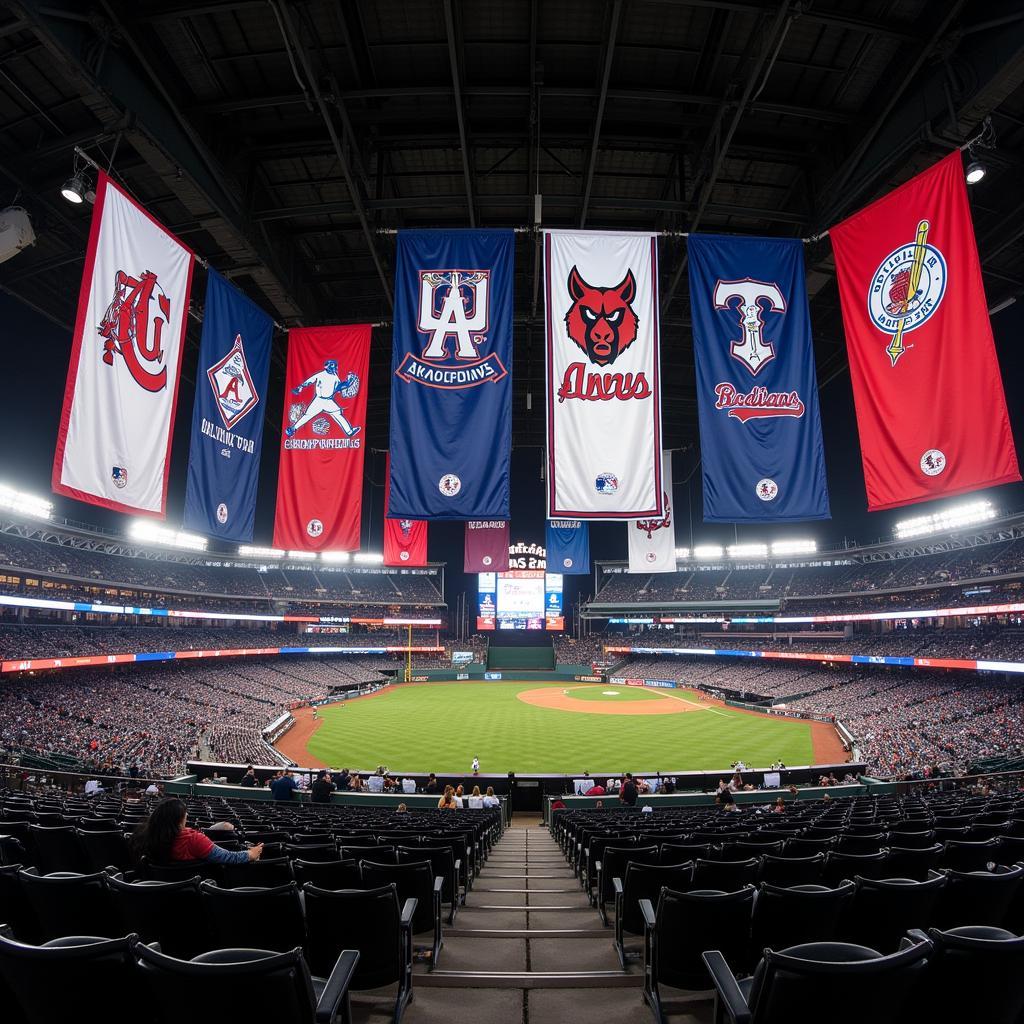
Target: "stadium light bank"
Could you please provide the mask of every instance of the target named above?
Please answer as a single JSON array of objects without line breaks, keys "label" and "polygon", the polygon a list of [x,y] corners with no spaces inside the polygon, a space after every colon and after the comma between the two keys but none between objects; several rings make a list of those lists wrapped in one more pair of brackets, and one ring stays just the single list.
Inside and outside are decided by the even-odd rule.
[{"label": "stadium light bank", "polygon": [[25,492],[18,491],[6,484],[0,484],[0,510],[7,510],[24,516],[49,520],[53,514],[53,506],[51,502],[38,496]]},{"label": "stadium light bank", "polygon": [[763,543],[742,543],[728,546],[727,551],[728,556],[733,559],[744,558],[762,558],[767,556],[768,552],[768,545]]},{"label": "stadium light bank", "polygon": [[241,557],[247,557],[269,559],[279,559],[284,557],[286,553],[285,550],[267,547],[242,545],[238,549],[238,555]]},{"label": "stadium light bank", "polygon": [[320,555],[322,561],[329,563],[343,564],[348,563],[351,559],[350,553],[345,551],[322,551]]},{"label": "stadium light bank", "polygon": [[989,501],[977,501],[970,503],[951,507],[936,513],[897,522],[894,527],[894,534],[897,540],[901,540],[954,530],[991,520],[998,516]]},{"label": "stadium light bank", "polygon": [[369,564],[382,564],[384,560],[384,556],[380,553],[364,552],[359,552],[354,555],[354,559],[356,563]]},{"label": "stadium light bank", "polygon": [[207,547],[207,540],[201,536],[165,528],[145,520],[138,520],[133,523],[129,532],[131,538],[140,542],[194,551],[205,551]]}]

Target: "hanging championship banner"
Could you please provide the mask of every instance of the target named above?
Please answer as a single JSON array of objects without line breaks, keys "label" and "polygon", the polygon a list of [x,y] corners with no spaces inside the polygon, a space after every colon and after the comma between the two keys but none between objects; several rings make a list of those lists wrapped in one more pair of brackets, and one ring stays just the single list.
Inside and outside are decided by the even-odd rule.
[{"label": "hanging championship banner", "polygon": [[274,537],[274,546],[285,549],[350,551],[359,549],[364,455],[364,438],[371,331],[369,324],[290,329]]},{"label": "hanging championship banner", "polygon": [[465,529],[464,573],[492,572],[501,572],[509,570],[509,521],[466,521]]},{"label": "hanging championship banner", "polygon": [[814,358],[804,272],[803,243],[799,240],[691,234],[688,240],[689,280],[700,431],[705,522],[787,522],[830,518]]},{"label": "hanging championship banner", "polygon": [[53,492],[121,512],[165,516],[171,445],[194,255],[103,173],[99,171],[52,475]]},{"label": "hanging championship banner", "polygon": [[629,519],[662,515],[661,434],[657,284],[657,239],[653,234],[546,231],[545,236],[545,276],[548,461],[548,516],[590,519]]},{"label": "hanging championship banner", "polygon": [[389,489],[386,483],[390,473],[390,455],[387,462],[384,492],[384,520],[383,543],[384,564],[388,566],[423,566],[427,564],[427,522],[407,519],[396,519],[388,518],[389,508]]},{"label": "hanging championship banner", "polygon": [[959,151],[830,230],[848,350],[869,510],[880,510],[1021,480],[989,319]]},{"label": "hanging championship banner", "polygon": [[512,315],[514,235],[511,230],[417,230],[398,233],[390,428],[390,514],[399,518],[461,520],[508,517],[511,426]]},{"label": "hanging championship banner", "polygon": [[590,569],[589,526],[587,522],[576,519],[553,519],[546,522],[546,540],[547,564],[550,571],[565,574],[588,574]]},{"label": "hanging championship banner", "polygon": [[629,573],[651,573],[672,572],[676,571],[675,544],[675,528],[672,516],[672,479],[671,452],[663,452],[664,511],[661,516],[638,520],[627,523],[628,537]]},{"label": "hanging championship banner", "polygon": [[271,318],[211,268],[208,273],[193,415],[183,523],[184,528],[226,540],[247,542],[253,539],[255,511],[273,325]]}]

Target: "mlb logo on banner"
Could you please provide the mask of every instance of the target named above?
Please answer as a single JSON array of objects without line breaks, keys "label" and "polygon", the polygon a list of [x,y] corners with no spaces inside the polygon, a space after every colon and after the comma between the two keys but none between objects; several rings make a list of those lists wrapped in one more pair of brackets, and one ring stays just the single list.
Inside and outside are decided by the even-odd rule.
[{"label": "mlb logo on banner", "polygon": [[271,318],[216,272],[209,269],[194,403],[183,527],[227,540],[250,542],[253,536],[264,418],[262,404],[266,395],[273,327]]},{"label": "mlb logo on banner", "polygon": [[662,514],[660,370],[657,289],[657,238],[650,234],[549,231],[545,233],[546,354],[548,439],[548,514],[550,518],[623,519]]},{"label": "mlb logo on banner", "polygon": [[511,439],[512,299],[514,239],[512,230],[399,231],[397,250],[390,431],[389,513],[396,518],[465,520],[509,517],[509,466]]}]

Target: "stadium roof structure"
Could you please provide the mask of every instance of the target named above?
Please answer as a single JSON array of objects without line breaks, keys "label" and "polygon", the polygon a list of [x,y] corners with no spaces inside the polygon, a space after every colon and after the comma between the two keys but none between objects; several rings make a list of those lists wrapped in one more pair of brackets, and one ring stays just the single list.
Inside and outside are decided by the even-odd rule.
[{"label": "stadium roof structure", "polygon": [[[678,233],[696,230],[809,238],[984,131],[979,156],[990,172],[970,194],[991,307],[1024,294],[1024,215],[1019,188],[1024,140],[1024,12],[1017,0],[970,5],[963,0],[780,0],[772,5],[743,0],[233,0],[9,0],[0,16],[0,178],[5,196],[30,211],[38,244],[0,267],[0,287],[64,326],[73,321],[91,208],[64,203],[58,189],[75,167],[74,146],[114,173],[159,219],[282,323],[375,322],[371,377],[388,377],[395,229],[418,226],[512,226],[522,228],[516,247],[514,440],[518,445],[542,444],[544,427],[540,254],[536,226],[653,229],[671,233],[660,247],[666,447],[689,446],[696,438],[696,414],[684,244]],[[846,362],[829,243],[819,239],[806,250],[819,380],[841,374]],[[374,387],[367,421],[370,445],[386,443],[388,388]],[[285,346],[277,339],[268,417],[279,419]]]}]

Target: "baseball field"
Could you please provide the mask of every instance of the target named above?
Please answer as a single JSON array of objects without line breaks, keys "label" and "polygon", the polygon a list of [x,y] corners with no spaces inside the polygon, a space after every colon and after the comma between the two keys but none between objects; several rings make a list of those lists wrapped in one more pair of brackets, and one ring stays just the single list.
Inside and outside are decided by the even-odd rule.
[{"label": "baseball field", "polygon": [[765,766],[780,759],[789,766],[842,761],[842,748],[831,726],[758,714],[727,707],[689,690],[660,690],[609,684],[505,682],[439,682],[395,685],[375,694],[318,708],[315,720],[309,708],[296,712],[297,724],[277,745],[302,766],[366,769],[385,763],[394,772],[466,772],[477,756],[483,773],[579,773],[583,771],[671,771],[721,769],[740,759],[750,766]]}]

